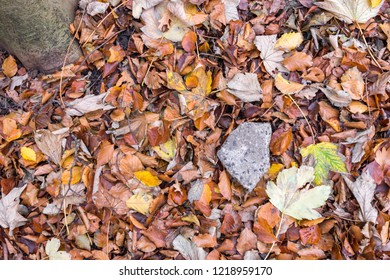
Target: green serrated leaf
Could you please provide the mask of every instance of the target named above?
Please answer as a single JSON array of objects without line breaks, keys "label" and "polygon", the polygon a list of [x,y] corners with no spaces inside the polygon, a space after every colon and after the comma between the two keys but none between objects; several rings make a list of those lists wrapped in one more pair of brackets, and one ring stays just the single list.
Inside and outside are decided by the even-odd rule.
[{"label": "green serrated leaf", "polygon": [[267,183],[266,192],[270,199],[270,202],[283,213],[292,217],[298,220],[306,219],[311,220],[319,218],[322,216],[314,209],[324,205],[330,194],[331,190],[331,186],[319,186],[311,189],[303,188],[306,184],[311,182],[314,177],[314,168],[307,166],[302,166],[298,169],[294,167],[284,170],[279,173],[275,184],[274,182],[270,181]]},{"label": "green serrated leaf", "polygon": [[317,185],[323,184],[324,180],[326,180],[328,176],[329,171],[344,173],[348,173],[343,157],[337,153],[337,147],[334,143],[323,142],[322,143],[314,144],[308,146],[308,147],[301,149],[301,155],[305,158],[311,156],[313,156],[315,160],[314,169],[314,184]]}]

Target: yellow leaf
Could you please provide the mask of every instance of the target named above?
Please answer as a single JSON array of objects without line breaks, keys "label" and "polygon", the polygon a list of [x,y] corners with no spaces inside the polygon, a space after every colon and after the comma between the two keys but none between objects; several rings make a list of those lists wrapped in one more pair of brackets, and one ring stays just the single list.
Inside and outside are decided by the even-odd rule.
[{"label": "yellow leaf", "polygon": [[181,76],[178,73],[167,70],[167,78],[168,88],[173,89],[179,91],[186,91],[186,87]]},{"label": "yellow leaf", "polygon": [[143,184],[146,186],[151,187],[155,187],[161,184],[161,180],[150,172],[146,170],[142,171],[138,171],[134,172],[135,177]]},{"label": "yellow leaf", "polygon": [[62,176],[62,184],[67,185],[70,183],[71,185],[79,183],[82,177],[82,167],[78,166],[76,166],[68,170],[63,171]]},{"label": "yellow leaf", "polygon": [[274,48],[277,49],[287,50],[290,51],[294,49],[300,45],[303,41],[303,37],[301,33],[299,32],[290,32],[292,33],[287,33],[282,35],[276,42]]},{"label": "yellow leaf", "polygon": [[149,212],[149,208],[153,198],[152,197],[151,195],[144,193],[143,194],[137,193],[129,198],[126,202],[127,207],[136,211],[144,215],[147,215]]},{"label": "yellow leaf", "polygon": [[20,151],[21,153],[21,155],[24,160],[33,161],[35,162],[37,159],[36,154],[34,150],[28,147],[22,147]]},{"label": "yellow leaf", "polygon": [[193,223],[197,225],[198,226],[200,226],[200,223],[196,215],[192,214],[182,217],[182,219],[183,221]]},{"label": "yellow leaf", "polygon": [[382,1],[383,0],[370,0],[370,5],[373,9],[374,8],[380,5]]},{"label": "yellow leaf", "polygon": [[275,85],[276,87],[281,93],[286,94],[293,94],[298,92],[304,88],[304,85],[284,79],[282,75],[279,73],[275,78]]},{"label": "yellow leaf", "polygon": [[271,167],[269,168],[268,172],[270,179],[272,179],[276,178],[277,174],[283,169],[284,165],[279,163],[272,163]]},{"label": "yellow leaf", "polygon": [[8,77],[13,77],[16,73],[18,69],[15,59],[11,56],[8,56],[4,61],[2,65],[3,71],[4,74]]},{"label": "yellow leaf", "polygon": [[153,149],[162,159],[168,162],[169,162],[174,158],[175,152],[175,142],[171,139],[168,140],[168,141],[158,146],[154,146]]}]

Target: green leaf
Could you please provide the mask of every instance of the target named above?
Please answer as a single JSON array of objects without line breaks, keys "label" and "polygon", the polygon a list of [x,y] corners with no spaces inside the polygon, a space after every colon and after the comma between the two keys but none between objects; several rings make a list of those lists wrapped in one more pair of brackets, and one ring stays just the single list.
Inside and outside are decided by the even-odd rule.
[{"label": "green leaf", "polygon": [[337,147],[334,143],[323,142],[322,143],[314,144],[308,146],[308,147],[301,149],[301,155],[305,158],[310,156],[314,157],[315,161],[314,168],[314,184],[317,185],[323,184],[324,180],[328,178],[329,171],[344,173],[348,172],[342,155],[339,155],[337,151]]},{"label": "green leaf", "polygon": [[331,190],[331,186],[320,186],[310,189],[308,187],[302,188],[306,185],[314,178],[314,168],[307,166],[302,166],[298,169],[294,167],[284,170],[279,173],[275,184],[274,182],[270,181],[267,183],[266,192],[270,199],[270,202],[283,213],[292,217],[298,220],[306,219],[311,220],[319,218],[322,216],[313,208],[317,208],[323,205],[330,195]]}]

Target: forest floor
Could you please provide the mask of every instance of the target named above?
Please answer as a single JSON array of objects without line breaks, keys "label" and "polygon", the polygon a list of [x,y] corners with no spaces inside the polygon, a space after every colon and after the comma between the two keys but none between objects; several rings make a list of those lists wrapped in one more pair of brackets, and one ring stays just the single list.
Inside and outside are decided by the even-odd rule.
[{"label": "forest floor", "polygon": [[[193,0],[111,1],[83,1],[71,29],[84,54],[79,61],[51,74],[28,71],[8,53],[0,53],[0,183],[0,259],[319,259],[389,259],[390,192],[390,41],[389,2],[372,0],[326,0],[322,2],[311,0]],[[217,152],[236,126],[247,122],[265,122],[271,124],[270,168],[252,191],[245,188],[230,174],[217,157]]]}]

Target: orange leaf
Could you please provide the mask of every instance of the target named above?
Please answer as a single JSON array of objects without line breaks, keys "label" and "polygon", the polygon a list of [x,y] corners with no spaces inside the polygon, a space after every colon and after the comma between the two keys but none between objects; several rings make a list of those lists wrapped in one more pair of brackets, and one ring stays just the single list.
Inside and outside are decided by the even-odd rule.
[{"label": "orange leaf", "polygon": [[270,149],[273,155],[281,155],[287,150],[290,145],[293,138],[292,129],[291,127],[279,127],[272,135],[270,145]]},{"label": "orange leaf", "polygon": [[161,184],[161,180],[156,176],[151,173],[150,171],[146,170],[142,171],[138,171],[134,172],[134,176],[143,184],[146,186],[151,187],[156,187]]},{"label": "orange leaf", "polygon": [[8,118],[4,118],[3,121],[3,133],[5,134],[6,138],[5,138],[7,142],[10,142],[14,140],[19,138],[22,134],[21,130],[19,129],[18,129],[16,121],[12,119]]},{"label": "orange leaf", "polygon": [[284,79],[282,75],[281,74],[277,74],[275,78],[275,85],[276,87],[281,93],[286,94],[293,94],[298,92],[304,88],[304,85]]},{"label": "orange leaf", "polygon": [[197,36],[195,32],[191,31],[188,31],[184,36],[181,43],[183,48],[186,52],[192,52],[195,50],[196,46]]},{"label": "orange leaf", "polygon": [[124,51],[120,45],[116,45],[118,46],[113,46],[109,49],[110,53],[110,54],[109,58],[107,62],[109,63],[118,62],[122,62],[125,56],[126,56],[126,52]]},{"label": "orange leaf", "polygon": [[109,162],[112,158],[114,150],[114,145],[107,141],[108,140],[103,140],[101,144],[100,143],[100,148],[97,157],[97,165],[100,166],[101,166]]},{"label": "orange leaf", "polygon": [[232,196],[232,192],[230,180],[226,171],[224,171],[220,173],[218,186],[221,193],[223,197],[227,199],[227,200],[231,200]]},{"label": "orange leaf", "polygon": [[311,56],[303,52],[294,52],[292,55],[284,59],[283,64],[288,70],[293,71],[302,71],[302,72],[306,70],[306,68],[311,67],[313,63],[312,58]]},{"label": "orange leaf", "polygon": [[199,202],[200,202],[207,205],[210,203],[211,199],[211,197],[212,193],[209,185],[208,184],[204,184],[203,189],[202,195],[201,196],[199,200]]},{"label": "orange leaf", "polygon": [[82,175],[82,167],[78,166],[76,166],[71,169],[72,170],[67,170],[63,171],[62,176],[62,184],[67,185],[70,183],[71,185],[76,184],[81,181]]},{"label": "orange leaf", "polygon": [[18,69],[15,59],[10,54],[4,61],[2,65],[3,70],[4,74],[8,77],[13,77],[16,73]]},{"label": "orange leaf", "polygon": [[307,227],[299,230],[300,237],[303,245],[311,244],[311,245],[315,244],[319,242],[321,238],[321,230],[318,225],[312,225],[314,226]]}]

